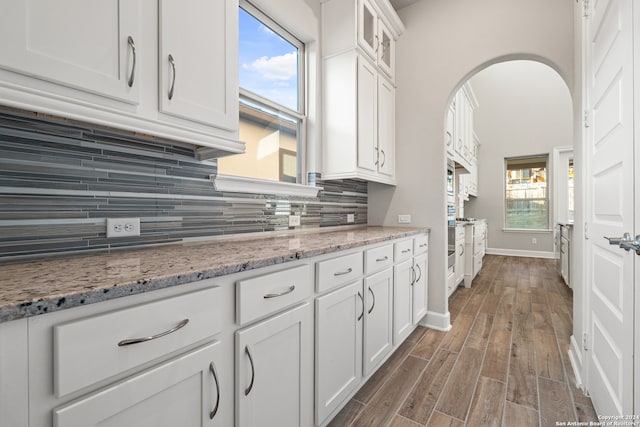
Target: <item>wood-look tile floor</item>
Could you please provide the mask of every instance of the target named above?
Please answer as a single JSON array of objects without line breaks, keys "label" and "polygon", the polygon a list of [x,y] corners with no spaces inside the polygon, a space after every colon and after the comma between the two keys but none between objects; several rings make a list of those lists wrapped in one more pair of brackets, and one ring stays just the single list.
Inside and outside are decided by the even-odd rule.
[{"label": "wood-look tile floor", "polygon": [[553,260],[487,255],[484,259],[484,266],[469,288],[458,288],[448,302],[453,327],[447,333],[420,327],[411,335],[357,393],[331,422],[329,426],[389,426],[396,427],[435,426],[519,426],[553,426],[562,421],[597,421],[597,416],[589,398],[576,388],[574,375],[568,358],[569,340],[572,329],[572,291],[562,282]]}]

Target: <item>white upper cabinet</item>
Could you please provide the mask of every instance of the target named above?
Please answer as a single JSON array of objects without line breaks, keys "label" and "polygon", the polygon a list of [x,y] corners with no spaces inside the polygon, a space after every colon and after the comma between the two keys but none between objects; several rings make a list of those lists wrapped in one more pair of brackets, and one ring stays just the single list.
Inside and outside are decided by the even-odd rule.
[{"label": "white upper cabinet", "polygon": [[395,42],[404,28],[402,23],[387,0],[330,0],[322,4],[323,40],[323,171],[323,179],[337,179],[354,178],[395,185],[395,90],[394,81],[395,59]]},{"label": "white upper cabinet", "polygon": [[198,158],[208,158],[243,152],[244,144],[238,140],[238,79],[237,75],[238,15],[238,0],[216,1],[194,0],[185,5],[177,0],[161,0],[157,2],[142,2],[138,0],[61,0],[54,2],[42,0],[26,0],[15,2],[5,2],[0,9],[0,34],[4,42],[0,45],[0,104],[13,107],[154,136],[186,143],[196,146]]},{"label": "white upper cabinet", "polygon": [[378,44],[378,15],[372,4],[369,0],[358,0],[358,25],[357,29],[358,37],[358,44],[372,59],[376,59]]},{"label": "white upper cabinet", "polygon": [[0,32],[3,40],[0,58],[0,67],[14,72],[136,105],[139,98],[139,83],[135,80],[139,71],[136,44],[140,42],[140,9],[138,0],[125,1],[115,0],[66,0],[62,3],[43,0],[27,0],[4,3],[0,15]]},{"label": "white upper cabinet", "polygon": [[237,87],[237,25],[232,24],[237,20],[238,8],[233,2],[224,1],[190,0],[187,5],[175,0],[161,0],[159,4],[159,49],[160,109],[163,113],[231,130],[236,129],[238,125],[238,91],[232,89]]}]

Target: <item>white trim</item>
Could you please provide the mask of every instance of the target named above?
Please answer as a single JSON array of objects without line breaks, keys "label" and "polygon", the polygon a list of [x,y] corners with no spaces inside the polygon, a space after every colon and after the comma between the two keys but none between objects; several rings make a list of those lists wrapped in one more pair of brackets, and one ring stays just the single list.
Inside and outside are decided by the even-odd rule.
[{"label": "white trim", "polygon": [[424,318],[418,323],[422,326],[437,330],[446,332],[451,329],[450,318],[450,314],[448,311],[444,314],[431,311],[428,311]]},{"label": "white trim", "polygon": [[319,191],[323,190],[323,187],[314,187],[298,184],[275,181],[226,175],[219,174],[210,176],[216,191],[231,192],[283,195],[298,197],[303,197],[316,198]]},{"label": "white trim", "polygon": [[575,339],[574,335],[571,335],[570,340],[570,347],[568,352],[569,358],[574,374],[576,382],[575,386],[580,389],[584,390],[583,385],[581,373],[582,371],[582,353],[580,347]]},{"label": "white trim", "polygon": [[486,254],[524,257],[537,258],[556,259],[556,254],[552,251],[534,251],[513,249],[495,248],[486,248]]},{"label": "white trim", "polygon": [[521,233],[529,233],[546,234],[550,233],[554,230],[550,229],[529,229],[509,228],[503,228],[502,231],[505,232],[510,233],[514,232]]}]

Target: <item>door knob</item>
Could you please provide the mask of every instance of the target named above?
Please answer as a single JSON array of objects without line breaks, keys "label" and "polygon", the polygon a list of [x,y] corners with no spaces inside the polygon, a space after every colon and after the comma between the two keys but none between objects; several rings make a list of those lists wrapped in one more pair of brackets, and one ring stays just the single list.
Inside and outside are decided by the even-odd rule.
[{"label": "door knob", "polygon": [[631,237],[630,233],[625,232],[622,237],[616,237],[612,238],[608,237],[605,237],[609,242],[610,245],[616,245],[625,250],[626,251],[634,250],[638,256],[640,253],[640,235],[636,235],[635,239]]}]

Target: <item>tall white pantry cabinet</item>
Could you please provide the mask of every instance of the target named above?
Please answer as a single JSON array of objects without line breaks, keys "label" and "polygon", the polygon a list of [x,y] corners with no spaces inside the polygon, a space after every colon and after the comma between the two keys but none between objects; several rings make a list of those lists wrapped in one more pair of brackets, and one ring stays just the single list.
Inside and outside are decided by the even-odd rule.
[{"label": "tall white pantry cabinet", "polygon": [[322,178],[327,179],[355,178],[395,185],[395,42],[405,28],[387,0],[356,0],[350,1],[330,0],[322,4],[323,46],[323,154]]}]

